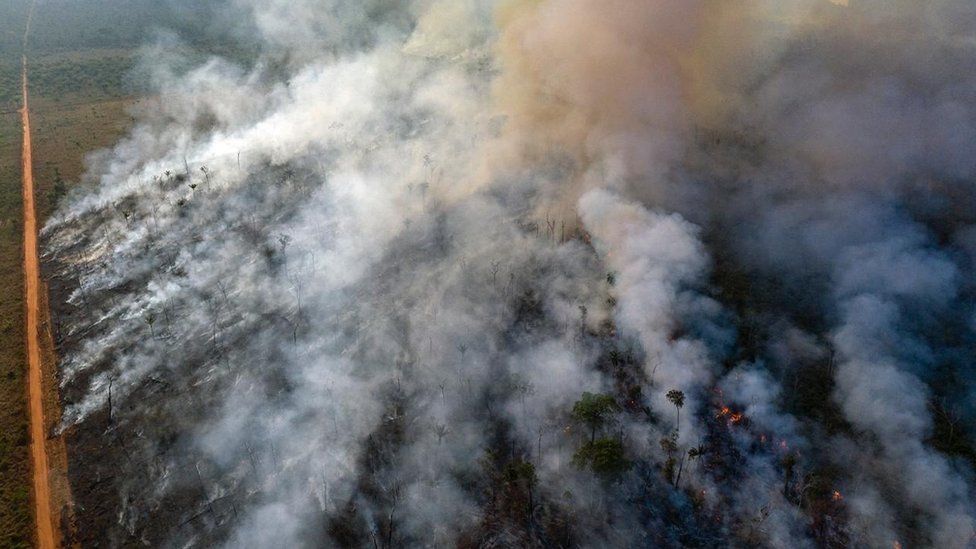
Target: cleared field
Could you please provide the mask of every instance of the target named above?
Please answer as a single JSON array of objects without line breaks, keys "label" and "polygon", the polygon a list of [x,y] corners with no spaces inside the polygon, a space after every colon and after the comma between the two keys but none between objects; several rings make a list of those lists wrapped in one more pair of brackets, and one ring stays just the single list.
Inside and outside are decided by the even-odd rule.
[{"label": "cleared field", "polygon": [[120,138],[131,125],[132,119],[127,110],[139,100],[131,98],[93,98],[76,102],[54,102],[42,96],[35,101],[33,110],[35,169],[35,179],[38,189],[38,208],[42,219],[46,218],[69,187],[80,179],[84,171],[84,157],[93,151],[109,146]]}]

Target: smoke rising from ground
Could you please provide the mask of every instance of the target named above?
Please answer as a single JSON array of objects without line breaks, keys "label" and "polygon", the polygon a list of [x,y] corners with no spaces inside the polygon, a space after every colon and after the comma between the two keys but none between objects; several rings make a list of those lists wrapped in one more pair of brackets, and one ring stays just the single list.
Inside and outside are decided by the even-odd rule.
[{"label": "smoke rising from ground", "polygon": [[[160,95],[127,139],[90,157],[89,186],[73,195],[45,228],[45,251],[54,276],[72,289],[59,317],[66,429],[80,446],[110,458],[78,467],[78,473],[111,497],[95,511],[76,510],[107,544],[266,546],[870,546],[967,547],[976,532],[972,476],[974,427],[973,188],[976,124],[972,26],[976,13],[963,1],[778,2],[537,0],[234,2],[226,8],[246,16],[240,31],[266,52],[252,68],[216,58],[185,72],[162,44],[147,48],[146,69]],[[594,416],[578,412],[586,401],[605,406]]]}]

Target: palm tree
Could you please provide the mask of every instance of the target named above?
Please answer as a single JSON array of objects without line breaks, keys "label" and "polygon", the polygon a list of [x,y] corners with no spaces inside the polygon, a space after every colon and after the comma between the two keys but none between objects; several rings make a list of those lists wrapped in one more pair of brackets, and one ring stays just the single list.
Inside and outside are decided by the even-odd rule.
[{"label": "palm tree", "polygon": [[684,406],[685,396],[683,392],[675,389],[676,390],[670,390],[666,395],[667,399],[676,407],[676,429],[680,426],[680,409]]},{"label": "palm tree", "polygon": [[[701,459],[705,452],[704,446],[700,445],[697,447],[690,448],[687,452],[687,457],[690,467],[690,461],[694,459]],[[685,457],[683,454],[679,467],[677,475],[674,482],[674,487],[677,488],[680,482],[680,479],[682,474],[685,461]]]}]

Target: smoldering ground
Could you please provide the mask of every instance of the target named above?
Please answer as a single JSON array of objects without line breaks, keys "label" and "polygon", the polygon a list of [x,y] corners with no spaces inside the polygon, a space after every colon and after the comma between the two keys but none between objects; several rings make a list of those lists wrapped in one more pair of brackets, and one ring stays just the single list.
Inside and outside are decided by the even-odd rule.
[{"label": "smoldering ground", "polygon": [[266,52],[249,68],[215,58],[190,70],[150,48],[144,67],[159,95],[127,139],[91,157],[87,184],[67,201],[44,231],[49,271],[67,291],[57,316],[66,412],[63,427],[71,442],[78,539],[115,545],[342,546],[965,546],[973,541],[973,247],[974,106],[972,10],[966,2],[722,2],[705,0],[375,1],[236,2],[227,7],[247,15],[240,34]]}]

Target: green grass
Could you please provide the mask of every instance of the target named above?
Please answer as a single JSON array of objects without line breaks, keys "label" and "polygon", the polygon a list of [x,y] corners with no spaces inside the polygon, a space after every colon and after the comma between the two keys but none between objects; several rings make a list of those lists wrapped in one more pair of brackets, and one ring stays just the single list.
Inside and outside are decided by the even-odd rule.
[{"label": "green grass", "polygon": [[[0,47],[0,548],[23,548],[31,546],[34,531],[30,494],[29,444],[27,414],[25,337],[23,323],[22,226],[21,173],[20,163],[21,145],[21,128],[18,110],[20,103],[20,48]],[[2,10],[10,25],[0,29],[0,36],[5,44],[17,41],[16,25],[22,26],[26,13],[22,6],[9,3]]]},{"label": "green grass", "polygon": [[24,351],[23,307],[22,250],[21,234],[22,216],[20,154],[21,141],[19,115],[15,112],[0,115],[0,289],[0,398],[0,548],[29,547],[33,532],[29,492],[30,485],[28,435],[26,408],[26,361]]},{"label": "green grass", "polygon": [[117,97],[126,95],[132,91],[128,86],[126,77],[134,63],[133,57],[130,53],[109,51],[95,57],[45,56],[31,59],[30,78],[31,86],[46,97],[59,101],[65,101],[77,96],[96,97]]},{"label": "green grass", "polygon": [[0,112],[8,113],[14,111],[19,107],[20,99],[20,66],[19,62],[13,60],[13,55],[6,58],[0,55]]}]

